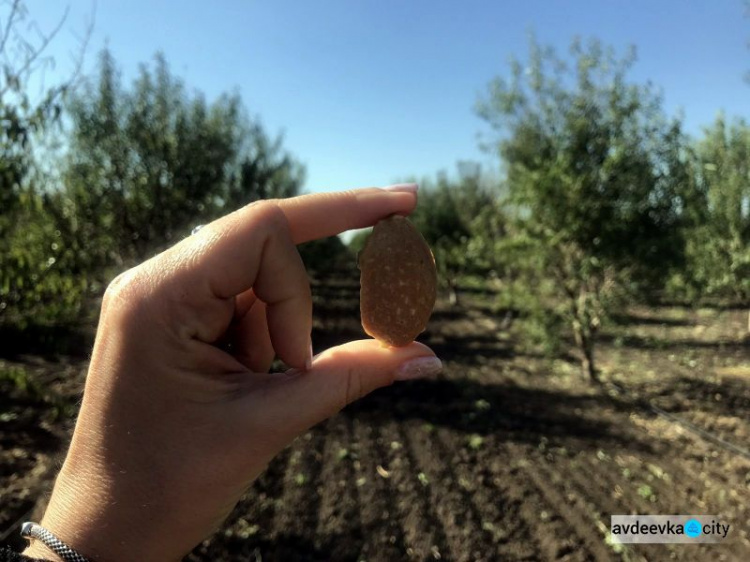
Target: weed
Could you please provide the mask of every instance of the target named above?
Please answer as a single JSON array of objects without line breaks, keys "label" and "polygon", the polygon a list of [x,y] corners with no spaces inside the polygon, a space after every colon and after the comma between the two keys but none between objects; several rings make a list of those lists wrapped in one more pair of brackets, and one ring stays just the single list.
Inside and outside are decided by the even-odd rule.
[{"label": "weed", "polygon": [[481,448],[484,443],[484,439],[481,435],[473,434],[468,439],[468,445],[470,449],[476,450]]},{"label": "weed", "polygon": [[474,404],[475,409],[479,411],[486,411],[490,409],[491,405],[487,400],[483,399],[478,399]]},{"label": "weed", "polygon": [[0,369],[0,384],[6,385],[10,385],[12,389],[19,393],[27,396],[36,399],[41,397],[41,388],[29,375],[25,369],[19,366],[10,365]]},{"label": "weed", "polygon": [[645,484],[641,484],[638,488],[637,492],[639,496],[653,503],[657,500],[656,495],[650,485]]}]

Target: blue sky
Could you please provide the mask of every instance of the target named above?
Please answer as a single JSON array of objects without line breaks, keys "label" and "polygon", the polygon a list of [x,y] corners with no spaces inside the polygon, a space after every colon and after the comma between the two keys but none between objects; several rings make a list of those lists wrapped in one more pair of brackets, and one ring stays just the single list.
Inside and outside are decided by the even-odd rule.
[{"label": "blue sky", "polygon": [[[663,89],[668,112],[683,111],[688,131],[696,134],[723,108],[727,114],[750,116],[750,86],[743,81],[743,74],[750,69],[750,23],[743,0],[526,0],[500,1],[384,0],[230,1],[98,0],[84,71],[93,70],[97,51],[108,44],[121,67],[126,84],[134,77],[139,63],[149,60],[158,49],[164,52],[174,72],[210,98],[238,89],[251,113],[259,116],[269,132],[285,132],[285,145],[308,167],[306,190],[316,191],[385,184],[410,176],[433,176],[438,170],[453,170],[458,160],[478,160],[490,169],[498,164],[478,148],[477,135],[487,129],[472,109],[492,77],[507,74],[509,56],[525,56],[529,31],[564,54],[573,36],[596,36],[622,53],[629,44],[637,45],[639,59],[630,77],[638,81],[650,80]],[[27,0],[30,12],[43,29],[51,29],[69,4],[71,10],[65,27],[49,51],[57,60],[56,72],[62,75],[70,68],[70,58],[93,10],[92,1]]]}]

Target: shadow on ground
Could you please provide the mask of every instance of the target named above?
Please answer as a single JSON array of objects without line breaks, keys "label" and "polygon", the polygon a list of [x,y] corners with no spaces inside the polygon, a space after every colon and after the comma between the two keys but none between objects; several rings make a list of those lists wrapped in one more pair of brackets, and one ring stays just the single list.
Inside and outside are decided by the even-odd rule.
[{"label": "shadow on ground", "polygon": [[608,333],[599,335],[598,341],[603,344],[607,344],[641,350],[667,350],[700,349],[713,350],[725,352],[734,351],[743,351],[750,350],[750,340],[709,340],[687,339],[674,339],[670,340],[652,337],[645,337],[634,335],[629,335],[619,336]]},{"label": "shadow on ground", "polygon": [[0,357],[12,360],[24,355],[34,355],[50,359],[54,359],[63,356],[69,357],[84,358],[88,356],[94,341],[95,327],[92,322],[91,326],[69,325],[56,325],[52,326],[38,325],[32,325],[22,328],[10,326],[0,326]]},{"label": "shadow on ground", "polygon": [[467,379],[440,379],[401,383],[378,391],[346,409],[344,414],[361,418],[366,416],[374,424],[380,424],[391,418],[399,421],[416,420],[436,426],[442,426],[469,435],[494,436],[499,439],[534,444],[538,444],[543,437],[561,444],[573,440],[577,448],[596,449],[609,446],[644,452],[653,451],[647,442],[635,439],[634,435],[610,421],[613,417],[605,409],[628,412],[635,408],[631,403],[614,400],[603,400],[599,394],[572,394],[517,386],[511,383],[483,384]]},{"label": "shadow on ground", "polygon": [[634,326],[638,325],[655,326],[678,327],[693,326],[697,324],[689,319],[679,319],[664,317],[659,317],[645,316],[633,313],[621,313],[612,316],[612,320],[617,324],[621,326]]},{"label": "shadow on ground", "polygon": [[[327,535],[323,537],[317,537],[314,542],[307,537],[296,534],[286,534],[272,540],[262,539],[251,541],[237,537],[230,537],[222,541],[220,553],[228,558],[217,558],[221,560],[241,560],[251,562],[285,562],[289,561],[308,562],[327,562],[333,560],[357,560],[365,541],[362,535],[355,536],[351,534],[343,535]],[[190,562],[194,560],[204,560],[203,556],[212,554],[210,550],[206,553],[202,552],[187,557],[184,562]]]},{"label": "shadow on ground", "polygon": [[647,386],[639,390],[642,396],[662,408],[673,413],[688,412],[699,410],[720,416],[733,416],[745,419],[750,419],[750,381],[746,381],[739,378],[725,377],[720,380],[713,380],[699,377],[681,376],[670,380],[669,387],[651,388]]}]

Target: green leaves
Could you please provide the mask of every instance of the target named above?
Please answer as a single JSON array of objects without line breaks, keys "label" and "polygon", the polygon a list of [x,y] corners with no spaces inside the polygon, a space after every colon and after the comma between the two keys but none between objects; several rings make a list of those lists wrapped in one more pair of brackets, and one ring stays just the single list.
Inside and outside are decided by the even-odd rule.
[{"label": "green leaves", "polygon": [[504,216],[499,205],[498,198],[486,184],[478,165],[463,162],[459,167],[457,179],[451,179],[445,174],[440,174],[435,182],[423,181],[417,209],[411,218],[429,244],[434,254],[440,283],[452,291],[452,298],[458,298],[455,292],[458,276],[470,274],[486,274],[499,268],[497,245],[504,235]]},{"label": "green leaves", "polygon": [[[68,319],[76,312],[84,283],[68,276],[64,268],[69,255],[66,246],[58,237],[47,205],[39,194],[40,172],[34,160],[34,149],[39,150],[41,137],[59,120],[62,98],[70,84],[62,83],[50,88],[35,100],[28,96],[28,83],[46,61],[40,57],[54,35],[45,36],[31,19],[24,2],[12,2],[0,7],[0,18],[4,23],[0,39],[0,141],[0,324],[13,323],[22,327],[31,321],[42,323]],[[32,28],[36,30],[33,39],[27,31]]]},{"label": "green leaves", "polygon": [[493,81],[486,97],[478,105],[479,115],[502,133],[496,144],[506,175],[509,208],[514,218],[509,229],[531,249],[527,255],[518,255],[513,267],[538,291],[552,291],[536,298],[565,304],[556,311],[566,319],[582,352],[584,366],[594,377],[593,350],[596,333],[625,290],[659,288],[672,268],[680,264],[685,250],[681,232],[686,197],[684,181],[689,164],[683,156],[685,143],[678,121],[669,121],[663,114],[660,97],[651,86],[628,83],[627,76],[635,58],[632,52],[618,60],[613,50],[594,40],[586,44],[576,39],[570,49],[575,62],[572,66],[532,40],[528,60],[511,65],[510,79]]},{"label": "green leaves", "polygon": [[[0,97],[0,321],[14,323],[63,321],[76,316],[87,293],[101,289],[113,273],[141,261],[189,233],[193,227],[257,199],[297,195],[305,175],[301,165],[284,150],[281,138],[270,138],[259,123],[249,117],[238,95],[224,95],[210,103],[172,74],[163,56],[157,55],[151,65],[142,65],[138,78],[129,86],[122,85],[114,58],[105,49],[100,56],[98,72],[70,97],[67,104],[72,127],[65,157],[53,164],[60,183],[40,190],[34,174],[40,169],[25,141],[49,109],[60,109],[52,92],[40,107],[24,109],[28,103],[8,104]],[[305,249],[316,260],[331,248],[331,241],[325,249]]]},{"label": "green leaves", "polygon": [[693,172],[696,184],[697,196],[691,199],[689,209],[694,218],[694,225],[688,232],[688,268],[686,273],[688,284],[706,295],[747,301],[750,297],[750,196],[750,125],[740,118],[729,124],[721,114],[712,125],[705,129],[705,135],[696,145]]},{"label": "green leaves", "polygon": [[87,226],[79,234],[87,240],[94,240],[91,250],[100,266],[137,263],[187,233],[195,224],[206,222],[223,213],[260,198],[295,195],[299,190],[303,176],[301,168],[282,148],[281,139],[271,140],[259,124],[249,119],[238,95],[224,95],[209,104],[201,93],[191,94],[182,81],[172,75],[163,56],[157,54],[152,65],[142,65],[138,77],[129,88],[122,88],[114,59],[105,50],[101,55],[98,77],[74,96],[70,108],[73,125],[71,148],[64,172],[64,190],[78,224]]},{"label": "green leaves", "polygon": [[89,285],[85,276],[75,274],[76,257],[55,229],[53,217],[48,213],[43,201],[32,194],[28,196],[37,199],[33,205],[28,203],[13,213],[0,216],[0,228],[7,233],[2,241],[3,248],[0,252],[0,320],[4,323],[11,323],[21,327],[31,322],[43,325],[71,321],[79,311],[82,298]]}]

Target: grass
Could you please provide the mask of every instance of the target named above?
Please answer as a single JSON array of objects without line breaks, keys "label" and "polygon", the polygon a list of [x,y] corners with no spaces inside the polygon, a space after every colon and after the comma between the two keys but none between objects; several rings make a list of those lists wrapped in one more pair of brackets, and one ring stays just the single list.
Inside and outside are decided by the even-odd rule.
[{"label": "grass", "polygon": [[42,395],[40,386],[33,380],[26,369],[20,366],[14,365],[6,365],[0,369],[0,384],[4,388],[7,386],[12,393],[14,391],[30,398],[40,398]]},{"label": "grass", "polygon": [[[35,377],[34,373],[20,365],[4,364],[0,362],[0,390],[2,394],[12,396],[21,400],[33,403],[46,409],[47,414],[54,421],[73,417],[77,410],[76,403],[70,399],[55,392],[48,387],[40,383]],[[0,421],[12,421],[14,412],[3,412]]]}]

